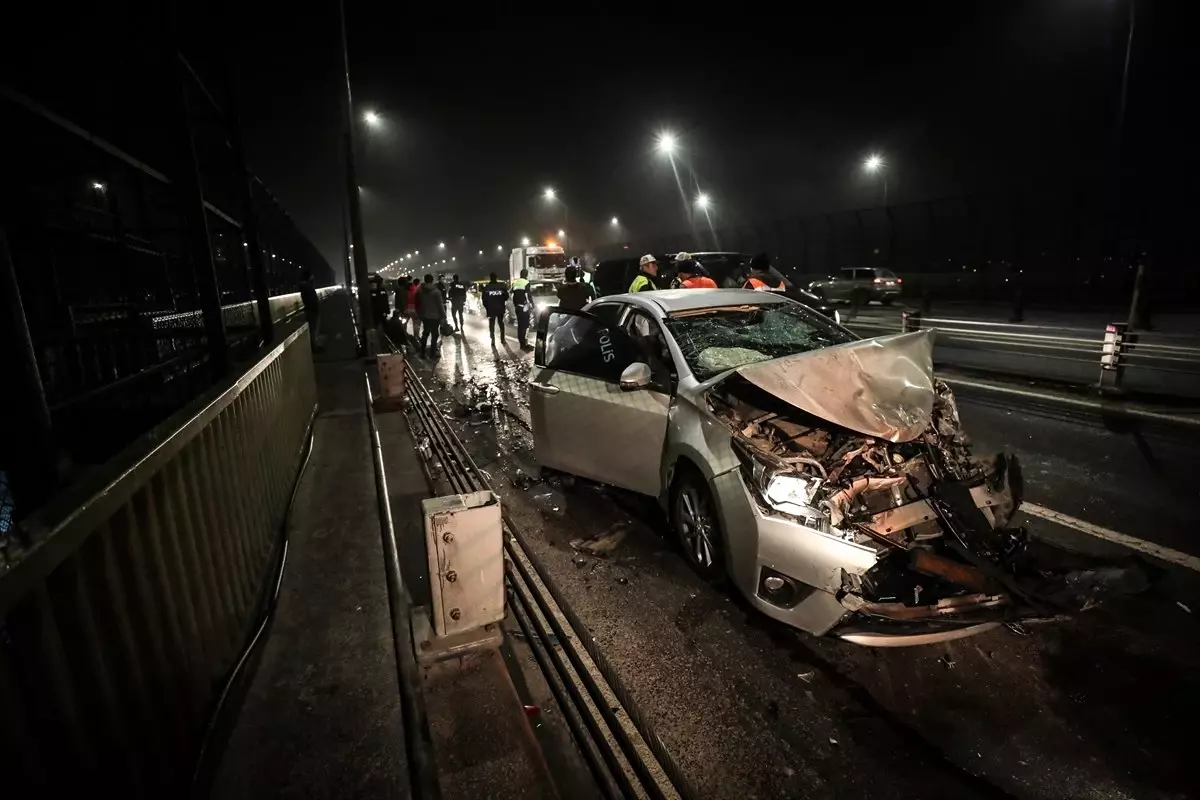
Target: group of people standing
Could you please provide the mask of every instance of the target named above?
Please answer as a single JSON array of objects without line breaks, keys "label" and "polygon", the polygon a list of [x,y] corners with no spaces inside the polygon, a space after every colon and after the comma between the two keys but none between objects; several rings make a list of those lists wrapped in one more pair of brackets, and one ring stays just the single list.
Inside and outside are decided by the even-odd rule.
[{"label": "group of people standing", "polygon": [[[406,339],[410,337],[407,328],[410,319],[412,324],[411,342],[419,344],[419,351],[422,356],[439,357],[439,336],[445,332],[461,331],[467,294],[467,286],[455,275],[452,283],[448,285],[440,278],[435,281],[433,274],[426,274],[423,281],[415,276],[410,282],[399,282],[395,292],[394,316],[402,321],[401,330]],[[374,274],[371,278],[371,302],[376,324],[383,324],[393,313],[388,292],[381,277]],[[450,310],[448,318],[447,305]]]},{"label": "group of people standing", "polygon": [[[784,291],[787,286],[772,273],[770,256],[761,252],[750,259],[748,274],[732,275],[727,279],[726,288],[741,288],[762,291]],[[672,284],[672,288],[719,288],[715,280],[709,276],[702,265],[688,253],[682,252],[675,255],[672,263],[676,276]],[[659,264],[654,254],[646,254],[639,259],[639,271],[631,283],[628,291],[632,293],[658,289]]]}]

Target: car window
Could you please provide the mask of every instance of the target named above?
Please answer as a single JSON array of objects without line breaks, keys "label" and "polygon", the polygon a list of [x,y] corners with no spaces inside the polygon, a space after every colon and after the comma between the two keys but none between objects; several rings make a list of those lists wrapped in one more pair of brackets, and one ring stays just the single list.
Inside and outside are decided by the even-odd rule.
[{"label": "car window", "polygon": [[841,270],[838,277],[842,279],[849,280],[855,279],[856,275],[856,270],[850,268],[846,268]]},{"label": "car window", "polygon": [[544,352],[539,354],[538,363],[552,369],[567,371],[618,384],[622,372],[630,364],[640,360],[640,348],[627,334],[615,325],[587,313],[556,310],[548,312]]},{"label": "car window", "polygon": [[638,345],[641,356],[640,360],[651,367],[655,385],[668,392],[674,371],[672,357],[660,325],[643,311],[632,309],[625,319],[621,329]]},{"label": "car window", "polygon": [[698,380],[705,380],[724,371],[748,364],[853,341],[852,335],[836,326],[824,317],[798,303],[787,302],[730,308],[719,308],[703,313],[689,312],[685,315],[667,318],[666,325],[679,347],[686,362]]},{"label": "car window", "polygon": [[875,270],[876,276],[887,279],[895,279],[896,277],[895,273],[888,269],[879,268]]},{"label": "car window", "polygon": [[588,313],[605,323],[616,327],[621,311],[626,307],[618,303],[605,303],[592,306],[588,309]]}]

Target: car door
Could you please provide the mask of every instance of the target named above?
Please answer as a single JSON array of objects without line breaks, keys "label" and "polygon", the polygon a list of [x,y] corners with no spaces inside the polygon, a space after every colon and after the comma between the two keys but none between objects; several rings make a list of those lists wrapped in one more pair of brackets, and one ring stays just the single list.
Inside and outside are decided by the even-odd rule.
[{"label": "car door", "polygon": [[594,313],[553,308],[539,318],[534,363],[530,373],[530,408],[536,458],[541,465],[656,497],[662,488],[660,468],[671,398],[661,385],[632,390],[621,389],[620,376],[627,366],[642,360],[639,344],[617,326],[620,305],[603,304]]}]

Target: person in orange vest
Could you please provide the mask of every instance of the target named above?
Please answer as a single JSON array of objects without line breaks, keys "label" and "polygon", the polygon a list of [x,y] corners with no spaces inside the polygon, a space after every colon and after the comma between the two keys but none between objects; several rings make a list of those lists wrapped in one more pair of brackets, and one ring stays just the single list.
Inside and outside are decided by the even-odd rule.
[{"label": "person in orange vest", "polygon": [[750,274],[742,288],[758,291],[766,291],[783,292],[786,287],[784,282],[772,275],[770,257],[765,253],[759,253],[752,258],[750,264]]},{"label": "person in orange vest", "polygon": [[695,259],[686,259],[676,262],[677,275],[680,282],[680,288],[719,288],[714,280],[703,273],[703,269]]}]

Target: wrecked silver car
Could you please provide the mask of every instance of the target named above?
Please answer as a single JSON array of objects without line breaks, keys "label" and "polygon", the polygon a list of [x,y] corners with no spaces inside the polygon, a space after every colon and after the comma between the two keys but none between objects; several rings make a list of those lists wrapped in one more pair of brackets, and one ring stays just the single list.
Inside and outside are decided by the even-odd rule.
[{"label": "wrecked silver car", "polygon": [[1013,576],[1024,545],[1024,532],[1008,526],[1022,499],[1019,465],[1001,455],[982,461],[971,454],[950,389],[931,374],[932,331],[862,340],[806,307],[778,296],[739,290],[677,290],[606,297],[581,312],[552,310],[540,318],[530,397],[536,456],[543,465],[657,497],[667,511],[684,555],[706,580],[730,580],[760,611],[809,632],[871,645],[905,645],[947,640],[980,632],[1028,610],[1028,599]]}]

